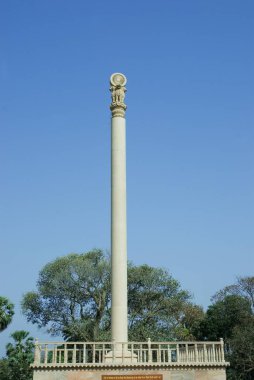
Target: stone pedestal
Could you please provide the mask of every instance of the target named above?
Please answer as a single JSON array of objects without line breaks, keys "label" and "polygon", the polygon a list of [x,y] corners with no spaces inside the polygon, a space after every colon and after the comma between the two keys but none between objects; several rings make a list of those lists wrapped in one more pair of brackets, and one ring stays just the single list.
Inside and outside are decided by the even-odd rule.
[{"label": "stone pedestal", "polygon": [[125,366],[121,366],[98,368],[84,368],[80,367],[74,368],[73,366],[62,368],[47,368],[40,370],[34,370],[34,380],[226,380],[225,368],[217,367],[188,367],[188,366],[180,368],[173,367],[169,368],[162,367],[152,368],[154,367],[142,368],[133,368],[127,365]]}]

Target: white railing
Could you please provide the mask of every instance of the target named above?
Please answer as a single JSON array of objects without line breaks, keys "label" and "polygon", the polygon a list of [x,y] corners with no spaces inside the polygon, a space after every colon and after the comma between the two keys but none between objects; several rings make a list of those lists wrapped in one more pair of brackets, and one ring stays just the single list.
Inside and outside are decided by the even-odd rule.
[{"label": "white railing", "polygon": [[40,343],[36,340],[35,349],[34,366],[48,366],[55,365],[60,366],[69,365],[90,365],[101,366],[107,364],[124,364],[124,363],[140,365],[159,364],[175,365],[180,364],[203,364],[207,363],[212,364],[225,364],[223,339],[218,342],[151,342],[149,339],[148,342],[130,342],[126,343],[98,342],[50,342]]}]

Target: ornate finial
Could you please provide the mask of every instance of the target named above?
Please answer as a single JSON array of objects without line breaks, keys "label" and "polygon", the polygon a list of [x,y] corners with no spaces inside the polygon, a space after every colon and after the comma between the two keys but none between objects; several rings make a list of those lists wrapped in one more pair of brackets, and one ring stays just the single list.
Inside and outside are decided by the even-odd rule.
[{"label": "ornate finial", "polygon": [[110,106],[110,110],[112,111],[112,117],[125,117],[125,112],[127,108],[126,104],[124,102],[125,94],[126,90],[125,85],[127,83],[127,79],[126,78],[123,74],[119,73],[115,73],[111,75],[110,79],[110,83],[111,87],[110,88],[112,100],[112,102]]}]

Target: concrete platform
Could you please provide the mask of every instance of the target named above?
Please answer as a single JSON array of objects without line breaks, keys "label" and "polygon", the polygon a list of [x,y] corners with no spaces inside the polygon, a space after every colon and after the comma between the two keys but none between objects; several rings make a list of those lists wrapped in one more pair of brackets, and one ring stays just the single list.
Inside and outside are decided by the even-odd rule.
[{"label": "concrete platform", "polygon": [[217,367],[197,367],[193,368],[187,367],[180,368],[172,367],[168,368],[144,369],[132,368],[123,366],[114,368],[106,368],[102,369],[92,368],[74,368],[70,366],[65,368],[43,368],[34,370],[34,380],[226,380],[226,373],[225,368]]}]

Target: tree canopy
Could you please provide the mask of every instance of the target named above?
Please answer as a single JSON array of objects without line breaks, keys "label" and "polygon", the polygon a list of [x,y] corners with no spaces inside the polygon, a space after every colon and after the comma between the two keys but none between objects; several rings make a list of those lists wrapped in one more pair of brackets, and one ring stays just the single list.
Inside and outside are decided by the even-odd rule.
[{"label": "tree canopy", "polygon": [[[94,250],[83,254],[71,254],[59,258],[48,264],[41,270],[37,284],[37,291],[28,292],[24,297],[22,303],[22,309],[28,320],[40,327],[46,327],[49,333],[62,335],[66,340],[82,340],[89,341],[110,340],[110,307],[111,303],[110,278],[110,258],[100,250]],[[129,340],[145,340],[149,338],[159,340],[182,339],[190,339],[193,335],[190,328],[194,322],[194,315],[200,318],[203,314],[202,309],[192,304],[190,292],[182,289],[178,281],[173,278],[165,269],[151,267],[147,265],[136,266],[129,263],[128,268],[128,302],[129,324]]]},{"label": "tree canopy", "polygon": [[228,295],[222,300],[218,301],[213,304],[209,306],[204,318],[201,322],[196,333],[197,338],[201,339],[212,340],[218,340],[222,337],[226,341],[232,337],[235,327],[246,323],[252,315],[251,307],[249,301],[242,297],[237,295]]},{"label": "tree canopy", "polygon": [[254,277],[252,276],[247,276],[245,277],[237,277],[237,280],[235,284],[232,284],[225,287],[221,290],[220,290],[212,297],[212,301],[217,301],[222,300],[228,295],[237,295],[242,297],[246,299],[250,302],[253,312],[254,310]]},{"label": "tree canopy", "polygon": [[229,357],[231,365],[229,372],[230,379],[253,380],[254,378],[254,318],[252,317],[244,324],[236,326],[230,340],[230,344],[231,354]]},{"label": "tree canopy", "polygon": [[33,362],[33,350],[34,346],[33,342],[33,338],[29,336],[29,332],[23,330],[19,330],[11,334],[12,341],[6,345],[6,358],[0,359],[0,380],[27,380],[32,379],[32,370],[29,365]]},{"label": "tree canopy", "polygon": [[161,341],[178,339],[181,340],[193,338],[191,331],[191,327],[194,322],[191,318],[191,314],[194,310],[203,316],[203,310],[191,302],[191,296],[189,292],[182,289],[178,281],[173,278],[166,269],[151,267],[147,265],[135,266],[130,264],[128,270],[128,299],[129,321],[129,334],[130,340],[146,341],[149,336],[153,340]]},{"label": "tree canopy", "polygon": [[14,315],[14,306],[7,298],[3,297],[0,296],[0,332],[7,328],[7,326],[11,323],[13,315]]},{"label": "tree canopy", "polygon": [[226,287],[215,294],[212,298],[213,303],[208,308],[203,319],[194,327],[194,333],[197,339],[217,340],[222,337],[225,342],[226,358],[231,364],[227,371],[227,380],[253,380],[254,376],[254,310],[253,306],[254,286],[254,277],[238,277],[236,283]]}]

